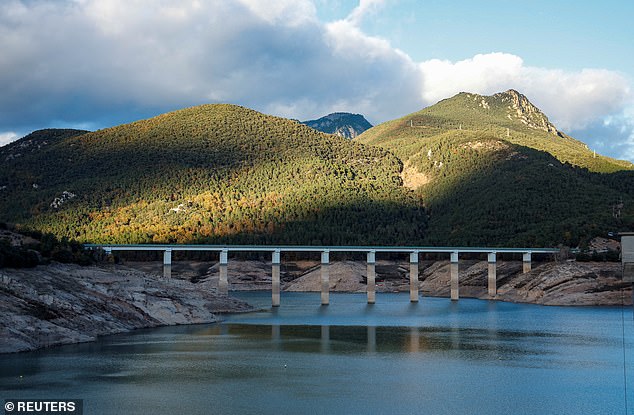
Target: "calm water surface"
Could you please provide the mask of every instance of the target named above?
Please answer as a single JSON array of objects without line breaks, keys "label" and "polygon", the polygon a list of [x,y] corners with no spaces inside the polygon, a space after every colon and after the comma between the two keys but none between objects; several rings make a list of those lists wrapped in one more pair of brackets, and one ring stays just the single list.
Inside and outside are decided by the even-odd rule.
[{"label": "calm water surface", "polygon": [[37,352],[0,356],[0,389],[4,398],[82,398],[86,414],[450,414],[634,414],[634,322],[631,308],[581,308],[547,307],[464,299],[453,303],[447,299],[423,298],[416,304],[410,304],[408,294],[378,294],[376,305],[367,305],[364,294],[331,294],[331,305],[321,307],[319,294],[282,293],[282,307],[270,310],[270,292],[239,294],[266,311],[226,317],[222,324],[159,328],[103,338],[98,342],[54,348]]}]

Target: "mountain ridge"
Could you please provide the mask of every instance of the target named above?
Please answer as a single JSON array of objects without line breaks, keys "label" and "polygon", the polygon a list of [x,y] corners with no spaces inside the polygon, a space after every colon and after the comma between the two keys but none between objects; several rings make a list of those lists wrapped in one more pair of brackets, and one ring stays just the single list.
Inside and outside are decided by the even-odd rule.
[{"label": "mountain ridge", "polygon": [[0,167],[0,221],[86,242],[129,243],[210,243],[259,244],[495,246],[577,246],[606,233],[634,229],[634,174],[630,163],[593,155],[584,144],[557,130],[543,113],[521,94],[511,90],[488,97],[464,92],[415,113],[375,126],[353,140],[322,133],[295,121],[266,115],[247,108],[228,104],[210,104],[184,109],[91,133],[48,131],[62,138],[46,140],[47,133],[0,148],[4,162]]}]

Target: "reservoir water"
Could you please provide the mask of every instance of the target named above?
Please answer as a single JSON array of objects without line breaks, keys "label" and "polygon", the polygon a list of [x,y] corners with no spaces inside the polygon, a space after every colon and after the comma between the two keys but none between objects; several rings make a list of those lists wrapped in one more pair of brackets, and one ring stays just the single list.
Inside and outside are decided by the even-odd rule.
[{"label": "reservoir water", "polygon": [[438,298],[421,298],[418,303],[410,303],[408,294],[379,294],[375,305],[367,305],[364,294],[331,294],[330,306],[320,306],[319,293],[282,293],[282,307],[270,309],[270,292],[233,294],[265,309],[260,312],[227,316],[218,324],[158,328],[102,338],[97,342],[58,347],[34,352],[0,356],[0,389],[4,398],[56,399],[65,398],[84,399],[84,414],[512,414],[634,414],[634,320],[631,308],[550,307],[466,299],[455,302]]}]

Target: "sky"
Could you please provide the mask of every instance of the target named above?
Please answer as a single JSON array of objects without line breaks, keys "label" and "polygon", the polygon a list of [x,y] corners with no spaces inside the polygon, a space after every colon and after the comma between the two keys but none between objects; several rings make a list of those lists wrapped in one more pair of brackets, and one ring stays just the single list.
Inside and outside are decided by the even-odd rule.
[{"label": "sky", "polygon": [[634,27],[629,20],[634,13],[634,0],[531,0],[523,2],[489,0],[1,0],[0,9],[0,146],[41,128],[74,128],[95,130],[147,118],[172,110],[208,103],[234,103],[276,116],[307,120],[338,111],[361,113],[374,125],[409,114],[463,91],[488,95],[514,88],[528,97],[561,130],[584,142],[601,154],[634,162]]}]

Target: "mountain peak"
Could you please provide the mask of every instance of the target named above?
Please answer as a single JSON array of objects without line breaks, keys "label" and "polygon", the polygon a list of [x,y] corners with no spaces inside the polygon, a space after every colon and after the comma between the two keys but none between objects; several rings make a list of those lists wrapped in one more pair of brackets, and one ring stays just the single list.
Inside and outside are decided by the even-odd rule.
[{"label": "mountain peak", "polygon": [[355,114],[343,112],[335,112],[315,120],[303,121],[302,123],[316,130],[331,134],[339,135],[339,136],[351,139],[356,137],[366,130],[373,126],[360,114]]},{"label": "mountain peak", "polygon": [[547,116],[542,111],[529,101],[527,97],[514,89],[510,89],[506,91],[492,95],[492,98],[510,104],[507,108],[507,117],[516,119],[531,128],[542,130],[554,135],[562,137],[562,133],[558,131],[554,124],[549,121]]}]

